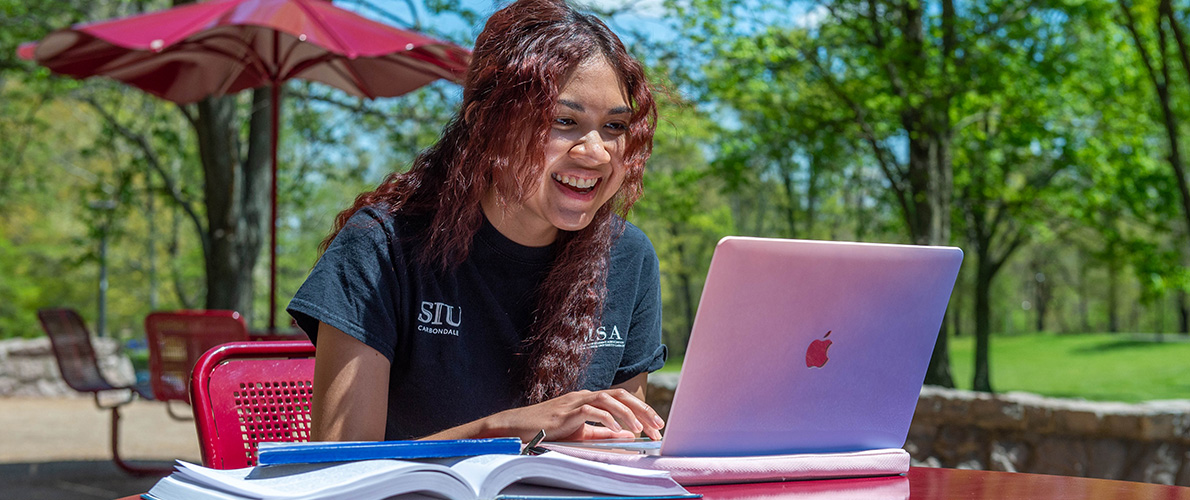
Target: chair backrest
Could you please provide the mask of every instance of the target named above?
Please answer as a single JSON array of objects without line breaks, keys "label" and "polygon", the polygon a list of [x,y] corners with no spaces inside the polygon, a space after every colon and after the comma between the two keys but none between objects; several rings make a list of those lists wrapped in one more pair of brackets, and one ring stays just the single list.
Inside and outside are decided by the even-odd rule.
[{"label": "chair backrest", "polygon": [[43,329],[50,339],[52,348],[62,376],[67,385],[77,391],[91,393],[122,388],[114,386],[105,378],[100,369],[90,335],[80,315],[73,309],[60,308],[40,309],[37,314]]},{"label": "chair backrest", "polygon": [[155,400],[190,402],[188,390],[190,375],[197,360],[204,352],[220,344],[231,342],[241,342],[249,340],[248,329],[242,317],[236,311],[216,310],[183,310],[154,312],[145,317],[145,328],[149,350],[150,383]]},{"label": "chair backrest", "polygon": [[309,341],[255,341],[220,345],[201,356],[194,368],[191,386],[194,414],[204,465],[218,469],[241,468],[256,465],[256,445],[261,442],[288,442],[309,441],[310,409],[314,368],[314,347]]}]

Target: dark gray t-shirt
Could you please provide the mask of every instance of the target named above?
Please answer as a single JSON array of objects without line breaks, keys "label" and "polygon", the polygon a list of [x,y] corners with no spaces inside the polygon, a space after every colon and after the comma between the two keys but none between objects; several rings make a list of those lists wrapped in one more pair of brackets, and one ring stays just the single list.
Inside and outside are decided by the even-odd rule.
[{"label": "dark gray t-shirt", "polygon": [[[514,407],[520,403],[520,390],[512,374],[536,306],[536,290],[554,257],[553,247],[524,247],[504,237],[486,220],[473,241],[469,258],[450,274],[423,270],[412,264],[416,249],[411,236],[419,233],[420,221],[392,217],[384,207],[366,207],[355,214],[333,241],[288,306],[288,311],[316,344],[317,323],[324,322],[373,347],[392,362],[386,436],[388,440],[417,438]],[[661,343],[661,308],[658,261],[650,241],[637,227],[626,223],[625,232],[613,246],[602,326],[590,334],[589,348],[594,349],[583,386],[587,390],[602,390],[663,366],[667,351]]]}]

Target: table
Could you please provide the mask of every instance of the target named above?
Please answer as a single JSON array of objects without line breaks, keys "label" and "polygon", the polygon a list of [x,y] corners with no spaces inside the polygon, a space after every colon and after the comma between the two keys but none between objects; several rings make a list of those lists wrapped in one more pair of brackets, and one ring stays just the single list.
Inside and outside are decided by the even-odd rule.
[{"label": "table", "polygon": [[730,485],[696,486],[687,488],[692,492],[704,494],[704,500],[736,500],[755,499],[778,500],[784,497],[791,499],[907,499],[912,500],[993,499],[1030,500],[1098,499],[1109,500],[1190,500],[1190,487],[1182,487],[1133,482],[1034,474],[918,467],[913,467],[906,476]]},{"label": "table", "polygon": [[[701,486],[688,487],[690,491],[704,495],[704,500],[820,500],[834,499],[863,500],[964,500],[1003,499],[1022,500],[1190,500],[1190,487],[1171,486],[1132,482],[1034,474],[919,467],[913,467],[906,476]],[[140,496],[129,496],[118,500],[138,500]]]}]

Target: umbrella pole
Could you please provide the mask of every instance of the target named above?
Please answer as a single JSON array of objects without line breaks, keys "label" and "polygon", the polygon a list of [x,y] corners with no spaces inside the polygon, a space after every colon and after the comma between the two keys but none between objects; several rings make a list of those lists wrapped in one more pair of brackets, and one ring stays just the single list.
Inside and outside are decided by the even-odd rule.
[{"label": "umbrella pole", "polygon": [[270,264],[268,330],[269,334],[274,334],[276,330],[276,285],[277,265],[276,260],[277,238],[276,232],[277,222],[277,162],[280,92],[280,85],[276,83],[270,86],[271,96],[270,104],[271,122],[271,191],[270,238]]}]

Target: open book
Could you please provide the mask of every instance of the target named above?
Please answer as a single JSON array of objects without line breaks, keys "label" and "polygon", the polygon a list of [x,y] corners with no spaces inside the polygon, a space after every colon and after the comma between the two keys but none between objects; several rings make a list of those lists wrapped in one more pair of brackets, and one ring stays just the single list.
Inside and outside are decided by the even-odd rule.
[{"label": "open book", "polygon": [[393,460],[370,460],[323,464],[295,464],[227,470],[216,470],[180,461],[175,473],[161,480],[142,497],[152,500],[310,500],[348,498],[359,500],[410,499],[426,496],[455,500],[501,500],[555,498],[599,498],[668,499],[697,498],[675,482],[667,472],[645,470],[588,461],[552,452],[537,456],[515,455],[482,455],[470,457],[411,461]]}]

